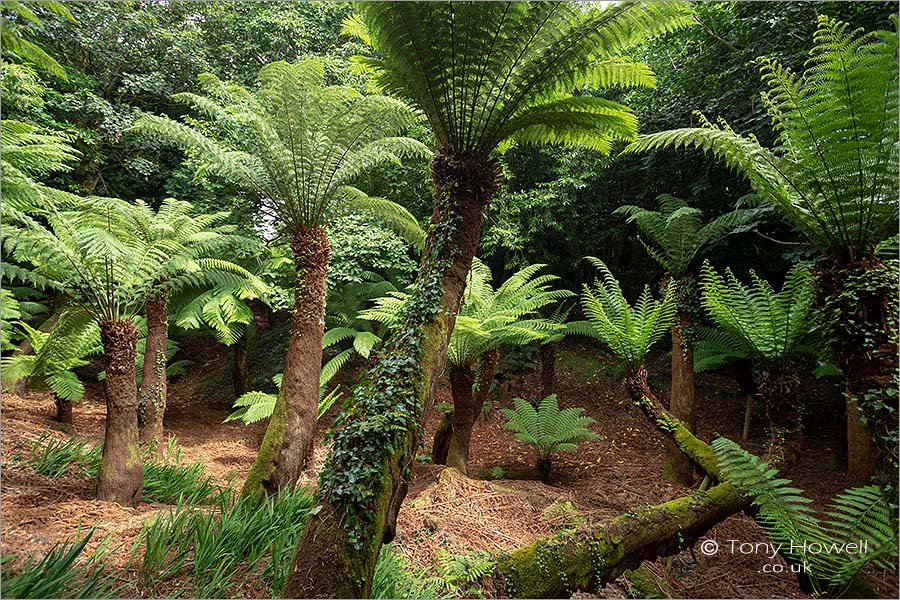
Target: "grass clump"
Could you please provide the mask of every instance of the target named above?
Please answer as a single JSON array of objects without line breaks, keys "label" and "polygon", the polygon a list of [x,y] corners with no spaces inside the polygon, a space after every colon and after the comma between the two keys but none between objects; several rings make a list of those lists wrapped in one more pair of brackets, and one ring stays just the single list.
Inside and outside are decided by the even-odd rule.
[{"label": "grass clump", "polygon": [[[195,504],[207,504],[215,502],[220,490],[205,473],[202,463],[181,464],[180,450],[174,442],[174,438],[170,438],[166,455],[168,463],[144,463],[144,484],[141,501],[174,504],[181,502]],[[99,471],[103,445],[91,445],[85,440],[74,437],[62,440],[45,433],[32,443],[29,453],[19,459],[21,463],[33,469],[36,473],[54,479],[67,475],[84,478],[97,478]]]},{"label": "grass clump", "polygon": [[188,591],[190,596],[207,598],[237,596],[236,580],[260,580],[266,582],[270,594],[277,598],[283,587],[295,545],[315,504],[313,495],[307,490],[299,489],[263,499],[249,497],[232,500],[232,494],[221,493],[212,509],[198,508],[185,500],[145,525],[133,547],[132,556],[136,556],[143,545],[144,551],[139,570],[144,584],[155,590],[167,580],[178,577],[189,580],[195,588]]},{"label": "grass clump", "polygon": [[[74,540],[55,545],[37,564],[30,558],[19,573],[10,575],[3,568],[2,579],[2,597],[7,598],[111,598],[116,596],[116,590],[112,588],[113,580],[104,574],[108,538],[92,553],[83,565],[75,565],[76,560],[94,533],[93,529],[82,536],[77,534]],[[6,556],[2,560],[3,565],[16,557]]]}]

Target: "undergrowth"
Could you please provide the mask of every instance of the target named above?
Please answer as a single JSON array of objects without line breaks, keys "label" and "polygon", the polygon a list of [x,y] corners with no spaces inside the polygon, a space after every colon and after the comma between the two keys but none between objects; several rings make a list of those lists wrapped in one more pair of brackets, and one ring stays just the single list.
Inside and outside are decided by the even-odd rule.
[{"label": "undergrowth", "polygon": [[[174,504],[180,501],[198,504],[214,502],[220,491],[205,474],[202,463],[181,464],[180,450],[174,442],[174,438],[170,438],[166,454],[166,462],[160,463],[151,462],[144,465],[144,484],[141,501]],[[96,478],[99,472],[102,450],[102,445],[91,446],[87,441],[73,437],[61,440],[48,434],[44,434],[31,444],[29,452],[17,457],[17,461],[39,474],[55,479],[65,475],[87,478]]]},{"label": "undergrowth", "polygon": [[111,598],[117,596],[117,591],[113,588],[114,580],[104,574],[109,538],[105,539],[83,564],[75,565],[76,561],[95,531],[90,530],[84,535],[77,534],[74,540],[55,545],[37,564],[30,558],[22,568],[13,574],[8,574],[5,565],[16,557],[7,555],[2,558],[2,598]]},{"label": "undergrowth", "polygon": [[205,598],[237,596],[238,581],[257,580],[266,582],[271,596],[278,597],[285,582],[293,551],[309,515],[315,504],[314,497],[308,490],[300,489],[291,492],[283,492],[276,497],[267,497],[261,502],[252,496],[232,501],[232,494],[221,493],[212,508],[199,508],[186,501],[160,514],[152,521],[145,524],[132,549],[132,561],[144,549],[139,568],[141,580],[156,596],[163,583],[174,578],[190,581],[194,589],[185,590],[190,597]]}]

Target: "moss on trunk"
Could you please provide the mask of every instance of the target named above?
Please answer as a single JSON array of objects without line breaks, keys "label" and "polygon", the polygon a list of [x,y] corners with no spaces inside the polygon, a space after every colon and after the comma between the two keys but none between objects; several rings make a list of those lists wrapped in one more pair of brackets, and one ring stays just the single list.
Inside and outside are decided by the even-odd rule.
[{"label": "moss on trunk", "polygon": [[431,164],[436,197],[434,214],[417,280],[400,320],[402,326],[395,332],[366,384],[358,387],[334,436],[334,443],[319,481],[321,511],[310,519],[297,547],[284,591],[285,597],[368,597],[375,565],[382,543],[393,539],[397,513],[406,492],[412,462],[433,397],[434,382],[444,367],[446,350],[472,259],[479,241],[483,210],[496,190],[498,169],[496,162],[479,155],[454,153],[442,148]]},{"label": "moss on trunk", "polygon": [[294,233],[291,243],[297,277],[292,325],[281,389],[261,447],[241,492],[242,497],[264,493],[275,494],[281,489],[293,488],[312,451],[316,430],[325,310],[326,279],[331,253],[325,230],[321,228],[310,228]]}]

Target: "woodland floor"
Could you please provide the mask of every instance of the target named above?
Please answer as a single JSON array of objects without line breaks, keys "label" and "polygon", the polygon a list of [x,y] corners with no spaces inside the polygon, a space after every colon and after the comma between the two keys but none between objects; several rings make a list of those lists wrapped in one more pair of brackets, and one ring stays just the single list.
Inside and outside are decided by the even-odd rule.
[{"label": "woodland floor", "polygon": [[[662,481],[663,439],[626,398],[611,360],[591,345],[567,342],[558,354],[556,384],[561,406],[580,406],[598,422],[592,429],[604,437],[556,459],[551,484],[527,481],[479,481],[456,477],[439,477],[442,469],[417,459],[409,494],[401,511],[394,546],[418,566],[433,562],[439,547],[455,553],[477,550],[514,549],[581,519],[606,519],[642,503],[659,503],[685,494],[685,490]],[[55,543],[74,536],[79,526],[99,528],[88,549],[111,533],[112,565],[127,595],[140,592],[128,583],[136,578],[135,568],[128,565],[133,543],[143,523],[166,505],[145,503],[134,509],[94,500],[91,482],[71,476],[50,480],[16,463],[14,457],[46,431],[65,438],[54,419],[55,407],[48,395],[31,393],[25,396],[3,395],[2,413],[2,555],[15,554],[20,562],[29,556],[44,554]],[[229,355],[213,341],[196,340],[185,350],[194,363],[186,375],[171,383],[165,430],[177,438],[184,462],[201,461],[216,483],[239,485],[249,470],[264,431],[264,424],[221,423],[230,409],[231,392],[209,381],[228,382]],[[762,542],[766,540],[752,519],[737,514],[715,527],[708,536],[720,544],[719,554],[709,557],[697,550],[646,565],[663,590],[676,597],[725,598],[804,597],[791,573],[769,574],[761,571],[771,560],[762,554],[731,554],[728,541]],[[813,385],[806,405],[823,408],[808,412],[807,451],[789,476],[816,501],[817,508],[848,484],[845,475],[830,468],[830,401]],[[698,376],[699,435],[708,441],[715,432],[739,440],[745,402],[730,378],[716,375]],[[529,469],[536,456],[503,429],[496,401],[475,426],[471,451],[471,468]],[[92,386],[85,401],[74,407],[74,434],[96,442],[102,437],[104,412],[99,386]],[[883,598],[898,598],[897,572],[869,571],[868,576]],[[514,382],[511,395],[535,399],[538,390],[535,373],[527,372]],[[652,385],[664,395],[668,373],[665,354],[650,365]],[[643,597],[625,578],[601,591],[600,597]],[[763,416],[759,410],[747,448],[760,453],[764,441]],[[328,449],[317,448],[315,463],[303,477],[311,485]],[[426,438],[427,452],[438,417],[432,413]],[[447,382],[438,389],[436,401],[450,401]]]}]

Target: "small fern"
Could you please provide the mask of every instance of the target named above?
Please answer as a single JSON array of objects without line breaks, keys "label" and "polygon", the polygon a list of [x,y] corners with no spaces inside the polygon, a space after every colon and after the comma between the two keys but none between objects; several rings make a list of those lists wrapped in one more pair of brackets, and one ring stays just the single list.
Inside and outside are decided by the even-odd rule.
[{"label": "small fern", "polygon": [[[237,398],[233,405],[235,409],[223,422],[239,420],[247,425],[272,417],[277,399],[277,395],[259,391],[250,391]],[[322,395],[324,391],[324,384],[322,384],[317,412],[317,419],[321,419],[324,414],[330,409],[341,396],[341,388],[337,387],[327,394]],[[279,374],[273,377],[273,382],[281,389],[282,374]]]},{"label": "small fern", "polygon": [[752,499],[759,510],[756,520],[768,537],[779,547],[779,551],[790,563],[806,565],[810,581],[816,593],[837,597],[845,593],[854,576],[867,564],[871,563],[890,569],[890,558],[896,556],[898,543],[896,517],[890,501],[879,487],[872,486],[850,489],[836,496],[825,513],[828,518],[820,519],[810,507],[812,501],[764,461],[742,449],[738,444],[725,438],[718,438],[711,442],[725,479]]},{"label": "small fern", "polygon": [[580,443],[599,438],[587,428],[597,421],[584,415],[582,408],[568,408],[560,410],[556,394],[551,394],[542,400],[537,410],[528,402],[520,398],[514,398],[515,409],[502,408],[501,411],[507,419],[503,427],[516,431],[514,439],[530,444],[539,452],[538,469],[546,469],[544,475],[549,477],[549,462],[552,454],[562,451],[575,451]]}]

